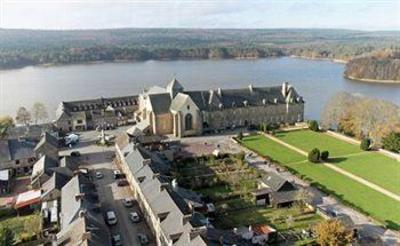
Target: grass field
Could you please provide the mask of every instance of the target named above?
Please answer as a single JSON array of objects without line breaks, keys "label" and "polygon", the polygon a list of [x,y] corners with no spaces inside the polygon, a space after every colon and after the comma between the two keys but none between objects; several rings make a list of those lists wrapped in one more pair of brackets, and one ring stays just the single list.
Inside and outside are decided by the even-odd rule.
[{"label": "grass field", "polygon": [[400,163],[393,159],[376,152],[367,152],[360,150],[358,145],[351,144],[322,133],[315,132],[307,130],[299,130],[301,131],[280,132],[275,136],[286,142],[307,152],[316,147],[321,150],[328,150],[332,158],[331,162],[335,163],[339,167],[347,171],[378,185],[385,189],[394,193],[400,195]]},{"label": "grass field", "polygon": [[[399,229],[400,221],[400,205],[397,201],[382,194],[347,177],[334,171],[326,166],[310,163],[306,161],[306,157],[275,142],[261,135],[244,137],[242,143],[247,147],[261,154],[269,157],[279,162],[290,169],[301,177],[313,183],[321,189],[334,195],[362,211],[383,222],[395,229]],[[350,149],[342,146],[335,146],[336,139],[326,138],[330,140],[322,141],[318,141],[319,144],[327,143],[324,146],[332,145],[335,153],[347,154],[354,153],[349,150],[358,151],[352,146],[346,146]],[[301,141],[296,139],[303,148],[313,145],[310,141],[303,141],[306,143],[301,143]],[[279,137],[286,142],[290,134]],[[315,135],[309,134],[313,136],[313,140],[317,139]]]}]

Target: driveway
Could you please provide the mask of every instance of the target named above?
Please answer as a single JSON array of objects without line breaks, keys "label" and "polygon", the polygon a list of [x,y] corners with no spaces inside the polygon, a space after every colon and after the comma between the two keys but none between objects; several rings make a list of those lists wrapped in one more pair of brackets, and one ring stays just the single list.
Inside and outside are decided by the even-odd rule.
[{"label": "driveway", "polygon": [[95,179],[102,207],[104,213],[108,210],[112,210],[116,213],[118,221],[117,225],[109,227],[111,234],[120,234],[122,239],[123,245],[141,245],[137,239],[137,233],[145,233],[152,242],[148,245],[155,245],[150,229],[143,220],[139,223],[135,223],[131,222],[128,216],[130,212],[138,212],[142,218],[142,213],[136,202],[135,202],[133,207],[127,208],[123,205],[122,201],[124,198],[133,197],[132,191],[130,190],[129,186],[121,187],[118,186],[113,176],[113,170],[118,169],[113,162],[112,162],[115,150],[113,146],[109,147],[97,146],[94,142],[97,135],[95,131],[90,132],[85,132],[80,134],[80,143],[71,149],[66,149],[59,154],[63,155],[67,155],[72,151],[78,151],[82,154],[80,158],[83,164],[94,173],[99,170],[104,176],[102,179]]}]

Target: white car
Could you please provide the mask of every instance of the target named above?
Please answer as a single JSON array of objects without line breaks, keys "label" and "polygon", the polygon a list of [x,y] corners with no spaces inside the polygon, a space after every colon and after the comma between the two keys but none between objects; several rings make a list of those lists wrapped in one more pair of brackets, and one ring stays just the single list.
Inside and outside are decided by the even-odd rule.
[{"label": "white car", "polygon": [[117,224],[117,219],[116,215],[114,211],[110,210],[111,211],[107,211],[106,216],[106,221],[108,225],[113,225]]},{"label": "white car", "polygon": [[136,223],[140,222],[140,217],[138,213],[136,212],[132,212],[129,214],[129,218],[130,218],[132,222]]},{"label": "white car", "polygon": [[102,179],[104,176],[102,172],[98,171],[95,173],[96,178],[98,179]]},{"label": "white car", "polygon": [[113,171],[114,177],[114,179],[116,179],[120,178],[121,172],[120,170],[115,170]]},{"label": "white car", "polygon": [[124,206],[127,207],[132,207],[133,205],[133,201],[135,201],[131,198],[126,198],[122,201]]}]

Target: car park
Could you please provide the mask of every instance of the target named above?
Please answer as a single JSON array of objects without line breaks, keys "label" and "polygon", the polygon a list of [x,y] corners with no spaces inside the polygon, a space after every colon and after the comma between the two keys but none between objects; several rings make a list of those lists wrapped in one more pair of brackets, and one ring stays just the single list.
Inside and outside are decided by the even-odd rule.
[{"label": "car park", "polygon": [[132,222],[136,223],[140,222],[141,219],[140,218],[139,214],[136,212],[131,212],[130,214],[129,212],[129,217]]},{"label": "car park", "polygon": [[117,224],[117,218],[115,212],[111,210],[110,210],[108,211],[107,211],[105,216],[106,218],[106,223],[109,225],[113,225]]},{"label": "car park", "polygon": [[124,206],[127,207],[132,207],[133,205],[133,201],[135,201],[131,198],[124,198],[126,199],[122,199],[124,200],[122,201]]},{"label": "car park", "polygon": [[120,234],[116,234],[112,236],[112,245],[115,246],[122,246],[121,234],[120,236]]},{"label": "car park", "polygon": [[141,245],[147,245],[149,243],[149,239],[148,239],[147,235],[146,235],[142,233],[138,233],[138,234],[137,236],[139,241]]}]

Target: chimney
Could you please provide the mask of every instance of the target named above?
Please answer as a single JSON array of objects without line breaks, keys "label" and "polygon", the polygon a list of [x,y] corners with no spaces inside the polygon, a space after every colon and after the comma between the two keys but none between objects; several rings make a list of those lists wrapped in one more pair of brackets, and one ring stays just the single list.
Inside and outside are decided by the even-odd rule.
[{"label": "chimney", "polygon": [[262,104],[265,105],[267,104],[267,100],[265,99],[266,98],[262,99]]},{"label": "chimney", "polygon": [[91,239],[91,232],[84,232],[82,235],[82,240],[83,242]]},{"label": "chimney", "polygon": [[83,198],[85,195],[85,193],[79,193],[75,195],[75,200],[78,201],[82,199],[83,199]]},{"label": "chimney", "polygon": [[223,89],[219,88],[217,90],[218,95],[221,97],[222,95],[222,90]]},{"label": "chimney", "polygon": [[285,98],[287,96],[288,88],[288,82],[284,82],[282,85],[282,94]]},{"label": "chimney", "polygon": [[248,87],[251,94],[252,92],[253,94],[253,87],[251,83]]},{"label": "chimney", "polygon": [[171,183],[173,189],[175,192],[178,188],[178,184],[176,179],[173,179]]},{"label": "chimney", "polygon": [[86,211],[84,210],[80,210],[79,213],[79,217],[82,218],[86,215]]},{"label": "chimney", "polygon": [[143,160],[143,166],[150,165],[151,163],[151,159],[147,159]]}]

